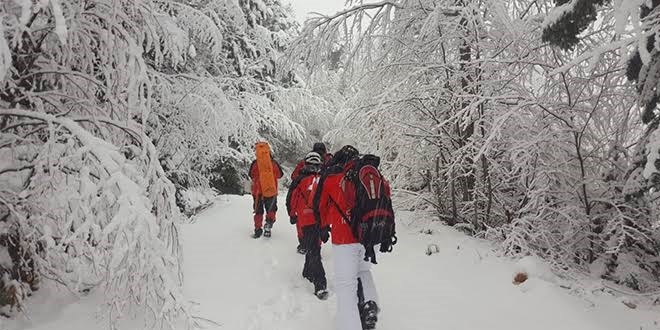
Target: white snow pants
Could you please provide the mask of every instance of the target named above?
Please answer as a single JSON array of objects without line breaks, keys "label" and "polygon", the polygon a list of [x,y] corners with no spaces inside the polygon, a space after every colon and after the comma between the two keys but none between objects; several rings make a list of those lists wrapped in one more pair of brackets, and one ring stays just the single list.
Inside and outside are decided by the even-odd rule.
[{"label": "white snow pants", "polygon": [[337,300],[336,330],[362,330],[358,309],[358,298],[357,293],[359,277],[362,284],[364,295],[364,301],[373,301],[377,303],[377,293],[370,269],[371,263],[363,260],[365,249],[360,243],[353,244],[333,244],[334,274],[334,282]]}]

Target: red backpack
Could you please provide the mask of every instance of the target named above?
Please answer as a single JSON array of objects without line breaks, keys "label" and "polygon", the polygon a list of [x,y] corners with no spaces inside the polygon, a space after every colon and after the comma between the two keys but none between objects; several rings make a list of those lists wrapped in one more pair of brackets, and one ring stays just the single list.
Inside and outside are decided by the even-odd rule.
[{"label": "red backpack", "polygon": [[355,205],[350,214],[350,224],[356,238],[366,249],[364,260],[377,264],[374,247],[380,244],[380,252],[390,252],[397,241],[395,233],[395,219],[388,184],[378,169],[380,158],[374,155],[366,154],[352,161],[353,165],[345,174],[346,179],[353,183],[355,188]]}]

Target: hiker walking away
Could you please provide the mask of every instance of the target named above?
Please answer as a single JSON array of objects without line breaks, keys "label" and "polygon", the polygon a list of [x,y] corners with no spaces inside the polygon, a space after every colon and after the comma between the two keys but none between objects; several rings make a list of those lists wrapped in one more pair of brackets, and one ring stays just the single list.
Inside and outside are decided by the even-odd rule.
[{"label": "hiker walking away", "polygon": [[298,176],[291,185],[287,197],[287,209],[292,223],[301,229],[302,233],[301,245],[305,252],[305,261],[303,271],[303,277],[309,280],[314,286],[314,293],[320,299],[326,299],[328,294],[326,289],[327,283],[325,273],[321,259],[321,242],[319,238],[318,226],[316,225],[313,208],[313,200],[318,184],[320,178],[321,156],[315,152],[309,152],[304,159],[305,165],[301,170]]},{"label": "hiker walking away", "polygon": [[[332,153],[327,153],[326,145],[322,142],[316,142],[313,146],[312,151],[320,155],[323,165],[327,164],[332,157]],[[300,170],[306,165],[304,159],[298,162],[291,175],[291,180],[294,181],[296,177],[300,174]]]},{"label": "hiker walking away", "polygon": [[[325,144],[321,142],[316,142],[318,143],[314,143],[312,152],[314,152],[320,156],[322,164],[327,164],[330,159],[332,158],[332,154],[328,153],[327,152]],[[303,254],[303,256],[306,252],[302,244],[303,235],[302,228],[299,223],[296,223],[297,238],[299,243],[296,249],[298,253]],[[292,184],[296,179],[299,176],[300,172],[305,165],[305,160],[304,158],[298,162],[291,175]],[[287,195],[286,205],[288,211],[290,208],[289,202],[289,198]],[[292,220],[291,222],[293,225],[294,223]],[[291,192],[291,189],[288,190]]]},{"label": "hiker walking away", "polygon": [[[283,173],[280,164],[271,157],[270,152],[270,148],[266,142],[260,142],[255,145],[256,159],[250,164],[249,175],[251,179],[251,193],[253,198],[254,230],[253,238],[259,238],[262,234],[266,237],[270,237],[273,225],[276,220],[278,179],[282,177]],[[266,215],[266,221],[262,228],[264,217],[264,212]]]},{"label": "hiker walking away", "polygon": [[[381,252],[389,252],[396,241],[393,223],[395,214],[391,211],[390,190],[389,185],[375,168],[378,166],[379,159],[369,154],[368,160],[378,160],[369,165],[364,165],[357,150],[348,144],[336,153],[326,168],[320,180],[314,200],[315,218],[320,227],[319,232],[322,240],[327,241],[331,225],[334,266],[335,288],[337,296],[337,309],[336,330],[351,330],[374,329],[379,311],[377,293],[371,270],[371,263],[375,263],[374,242],[382,241]],[[390,202],[364,203],[359,196],[364,193],[364,189],[358,187],[356,179],[363,175],[369,175],[363,179],[371,180],[367,186],[370,187],[372,197]],[[386,226],[384,222],[372,226],[369,222],[361,222],[362,219],[371,220],[374,215],[385,215],[390,218]],[[378,208],[373,206],[379,204]]]}]

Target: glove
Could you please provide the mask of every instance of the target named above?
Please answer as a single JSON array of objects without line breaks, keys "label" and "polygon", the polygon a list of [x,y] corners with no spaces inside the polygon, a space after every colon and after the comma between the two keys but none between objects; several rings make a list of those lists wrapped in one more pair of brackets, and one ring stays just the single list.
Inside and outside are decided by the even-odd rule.
[{"label": "glove", "polygon": [[297,217],[295,216],[291,216],[290,219],[290,223],[292,224],[296,224],[297,222]]},{"label": "glove", "polygon": [[391,252],[392,250],[392,245],[391,240],[386,240],[388,241],[381,242],[380,245],[380,252],[383,253]]},{"label": "glove", "polygon": [[320,233],[319,236],[322,241],[322,242],[326,243],[328,241],[329,237],[330,228],[327,226],[320,229]]},{"label": "glove", "polygon": [[392,234],[390,238],[380,243],[380,252],[387,253],[392,252],[393,248],[393,244],[394,245],[397,243],[398,239],[396,235]]}]

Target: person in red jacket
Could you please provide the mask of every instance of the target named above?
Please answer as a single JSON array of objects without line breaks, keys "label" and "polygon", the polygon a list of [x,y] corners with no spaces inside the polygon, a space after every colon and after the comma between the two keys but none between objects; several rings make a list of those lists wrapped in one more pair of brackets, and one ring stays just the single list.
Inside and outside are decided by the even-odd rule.
[{"label": "person in red jacket", "polygon": [[[266,237],[270,237],[273,225],[276,220],[277,204],[277,195],[270,197],[264,198],[261,190],[261,186],[259,176],[259,169],[256,159],[250,164],[249,174],[251,181],[251,192],[253,199],[254,225],[254,231],[253,238],[259,238],[262,234]],[[273,159],[271,159],[275,180],[275,187],[277,187],[277,180],[283,176],[283,173],[279,163]],[[262,230],[262,226],[264,218],[264,213],[266,213],[266,222]]]},{"label": "person in red jacket", "polygon": [[[321,168],[323,168],[323,165],[327,164],[332,157],[332,154],[328,153],[327,152],[325,144],[321,142],[318,142],[313,145],[313,151],[321,157]],[[307,254],[302,244],[303,235],[302,228],[298,222],[296,225],[297,236],[299,243],[297,247],[297,252],[301,254]],[[291,174],[291,178],[292,184],[296,179],[305,165],[305,159],[301,159],[297,164]],[[289,197],[287,197],[287,210],[290,209],[289,202]],[[293,218],[291,222],[293,225]]]},{"label": "person in red jacket", "polygon": [[[327,152],[326,145],[322,142],[318,142],[313,145],[312,152],[315,152],[321,156],[322,163],[323,165],[327,164],[332,157],[332,154]],[[305,159],[299,161],[296,166],[292,172],[291,179],[293,182],[298,175],[305,164]]]},{"label": "person in red jacket", "polygon": [[[353,160],[359,155],[358,151],[353,146],[345,146],[336,153],[321,177],[314,200],[315,218],[319,227],[320,239],[327,241],[331,226],[334,264],[335,289],[337,296],[337,309],[336,330],[352,330],[373,329],[377,320],[378,307],[377,303],[378,299],[376,290],[371,271],[371,263],[362,259],[366,252],[364,246],[356,239],[348,222],[355,202],[355,188],[351,182],[345,178],[345,174],[351,168]],[[362,302],[357,296],[361,294]]]},{"label": "person in red jacket", "polygon": [[328,294],[326,289],[327,283],[320,253],[321,247],[321,243],[319,239],[318,227],[315,221],[313,208],[313,201],[320,177],[321,156],[315,152],[309,152],[304,160],[306,165],[301,169],[299,176],[294,181],[290,187],[287,197],[287,210],[292,222],[301,228],[302,234],[301,244],[305,252],[305,261],[303,271],[303,277],[309,280],[314,286],[314,292],[317,297],[321,299],[326,299]]}]

